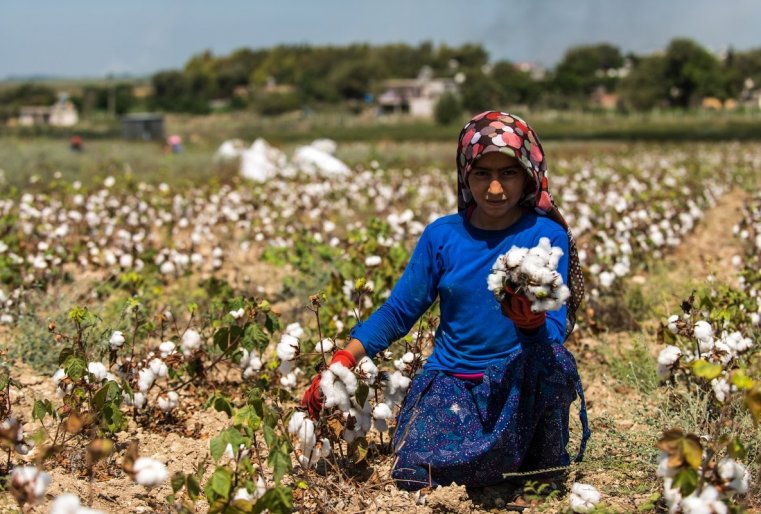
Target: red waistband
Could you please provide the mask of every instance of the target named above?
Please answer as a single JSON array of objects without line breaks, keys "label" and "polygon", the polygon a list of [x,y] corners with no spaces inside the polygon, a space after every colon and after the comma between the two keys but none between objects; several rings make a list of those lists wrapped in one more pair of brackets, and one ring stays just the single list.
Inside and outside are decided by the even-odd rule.
[{"label": "red waistband", "polygon": [[479,382],[483,380],[484,373],[446,373],[449,375],[459,379],[466,380],[474,382]]}]

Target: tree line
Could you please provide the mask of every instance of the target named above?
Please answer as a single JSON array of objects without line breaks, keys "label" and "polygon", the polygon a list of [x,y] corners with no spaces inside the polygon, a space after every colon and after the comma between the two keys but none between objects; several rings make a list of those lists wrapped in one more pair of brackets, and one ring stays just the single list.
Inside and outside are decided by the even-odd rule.
[{"label": "tree line", "polygon": [[[135,99],[131,83],[86,86],[70,99],[82,110],[112,110],[120,114],[139,108],[203,114],[217,108],[234,110],[252,109],[266,115],[304,108],[343,105],[360,110],[383,92],[384,81],[393,78],[414,78],[424,67],[436,78],[458,78],[460,93],[442,98],[438,110],[440,117],[463,110],[471,112],[496,106],[524,105],[530,108],[577,109],[591,108],[590,97],[595,93],[617,93],[619,110],[639,111],[657,108],[689,108],[700,104],[703,98],[740,99],[761,85],[761,48],[743,51],[730,50],[718,56],[691,39],[676,38],[662,51],[648,55],[625,53],[613,45],[605,43],[571,47],[554,68],[542,72],[505,60],[490,62],[488,52],[479,44],[466,44],[458,47],[436,46],[429,42],[414,46],[403,44],[380,45],[356,44],[345,46],[280,46],[258,50],[243,48],[221,57],[208,51],[192,56],[182,69],[158,71],[150,79],[152,93],[147,98]],[[0,104],[6,112],[21,105],[53,103],[56,92],[44,85],[24,84],[0,92]]]}]

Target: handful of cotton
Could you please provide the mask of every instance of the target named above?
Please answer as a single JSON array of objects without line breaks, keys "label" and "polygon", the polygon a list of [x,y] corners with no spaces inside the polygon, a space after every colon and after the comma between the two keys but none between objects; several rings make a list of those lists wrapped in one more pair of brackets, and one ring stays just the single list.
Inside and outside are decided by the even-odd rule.
[{"label": "handful of cotton", "polygon": [[488,289],[493,292],[497,301],[502,302],[507,294],[524,294],[532,303],[531,307],[533,312],[539,312],[559,309],[570,296],[570,290],[563,282],[562,276],[557,270],[558,263],[563,254],[563,250],[559,247],[552,247],[549,239],[543,236],[537,246],[532,248],[526,248],[513,246],[507,253],[499,256],[493,266],[492,272],[487,279]]}]

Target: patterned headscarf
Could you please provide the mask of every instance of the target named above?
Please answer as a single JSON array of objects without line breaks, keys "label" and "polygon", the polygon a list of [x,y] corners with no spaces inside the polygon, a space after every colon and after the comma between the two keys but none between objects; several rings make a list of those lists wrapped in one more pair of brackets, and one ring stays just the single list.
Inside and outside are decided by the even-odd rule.
[{"label": "patterned headscarf", "polygon": [[458,184],[458,210],[463,211],[476,204],[467,183],[467,178],[475,161],[487,153],[500,152],[516,159],[528,173],[529,178],[524,195],[518,205],[532,209],[558,223],[567,231],[569,240],[569,260],[568,283],[571,293],[568,303],[566,337],[572,332],[576,321],[576,312],[583,298],[584,292],[584,282],[575,241],[568,225],[556,206],[548,188],[547,167],[543,149],[538,137],[532,128],[521,118],[509,113],[494,111],[486,111],[472,118],[464,127],[459,135],[457,154]]}]

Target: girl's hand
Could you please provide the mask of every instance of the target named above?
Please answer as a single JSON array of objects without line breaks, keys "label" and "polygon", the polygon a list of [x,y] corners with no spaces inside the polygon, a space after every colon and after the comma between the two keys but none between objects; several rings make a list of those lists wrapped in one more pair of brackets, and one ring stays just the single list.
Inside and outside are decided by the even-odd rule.
[{"label": "girl's hand", "polygon": [[[312,382],[305,392],[302,399],[301,406],[307,409],[312,419],[317,419],[322,408],[323,402],[320,389],[321,372],[313,378]],[[353,368],[357,363],[356,359],[352,353],[346,350],[339,350],[334,355],[329,365],[337,362],[349,369]]]},{"label": "girl's hand", "polygon": [[546,312],[533,312],[531,308],[531,303],[524,295],[518,294],[508,289],[504,299],[501,303],[501,308],[504,315],[511,319],[517,328],[523,331],[533,331],[544,325],[546,318]]}]

